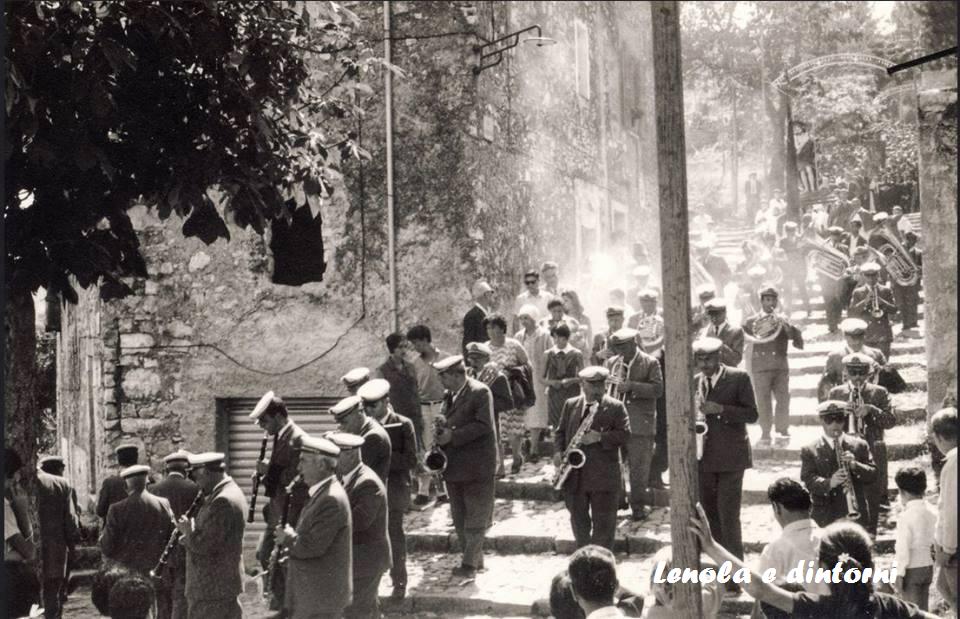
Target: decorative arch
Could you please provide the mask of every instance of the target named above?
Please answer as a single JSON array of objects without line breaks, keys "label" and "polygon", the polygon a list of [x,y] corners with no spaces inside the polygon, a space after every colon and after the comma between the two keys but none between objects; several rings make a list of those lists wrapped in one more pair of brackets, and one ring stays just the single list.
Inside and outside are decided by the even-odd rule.
[{"label": "decorative arch", "polygon": [[784,71],[771,83],[774,88],[780,91],[791,81],[806,74],[825,68],[833,66],[860,66],[883,71],[895,65],[892,61],[867,53],[838,53],[823,56],[802,62]]}]

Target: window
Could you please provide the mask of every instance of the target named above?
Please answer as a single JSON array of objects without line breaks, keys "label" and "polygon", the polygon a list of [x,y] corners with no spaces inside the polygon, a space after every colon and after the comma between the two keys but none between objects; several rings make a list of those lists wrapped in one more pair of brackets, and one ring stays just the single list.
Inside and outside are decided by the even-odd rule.
[{"label": "window", "polygon": [[583,21],[578,19],[575,23],[575,73],[577,92],[580,96],[586,99],[590,99],[591,95],[590,84],[590,49],[589,32],[586,25]]},{"label": "window", "polygon": [[271,227],[270,248],[274,257],[273,283],[285,285],[298,286],[305,283],[322,281],[326,265],[324,259],[324,249],[322,237],[322,218],[319,212],[315,218],[309,208],[305,206],[295,210],[290,225],[283,219],[273,220]]}]

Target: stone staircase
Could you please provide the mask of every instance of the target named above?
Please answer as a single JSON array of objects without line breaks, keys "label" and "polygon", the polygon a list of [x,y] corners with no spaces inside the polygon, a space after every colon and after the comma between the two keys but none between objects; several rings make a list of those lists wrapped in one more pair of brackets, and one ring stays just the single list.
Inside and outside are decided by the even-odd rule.
[{"label": "stone staircase", "polygon": [[[547,457],[535,464],[525,463],[520,472],[497,482],[494,524],[487,537],[486,569],[468,584],[450,577],[450,570],[459,563],[458,546],[447,504],[408,513],[406,520],[409,578],[407,599],[397,605],[386,598],[392,589],[389,577],[384,577],[381,590],[387,615],[403,614],[424,617],[497,617],[544,616],[548,614],[547,596],[551,578],[566,565],[566,557],[575,547],[566,510],[549,483],[555,470]],[[753,450],[754,466],[744,477],[742,528],[747,559],[754,559],[779,530],[766,499],[766,486],[779,477],[799,478],[799,448],[819,436],[820,428],[816,410],[816,387],[827,353],[840,344],[840,336],[827,333],[823,303],[815,288],[811,292],[812,317],[794,307],[791,318],[804,328],[805,350],[791,350],[791,438],[786,445]],[[923,339],[899,337],[899,327],[895,327],[892,361],[907,382],[908,390],[892,397],[900,423],[886,435],[890,465],[888,486],[894,510],[882,519],[876,542],[879,564],[883,567],[892,561],[894,529],[899,507],[893,476],[902,467],[915,464],[928,470],[929,501],[936,503],[935,484],[926,447],[926,370]],[[652,553],[669,542],[669,491],[654,491],[651,499],[656,508],[648,521],[634,524],[626,511],[620,513],[615,543],[621,581],[636,591],[647,593]],[[740,260],[739,244],[748,230],[742,226],[717,230],[717,252],[734,265]],[[100,559],[96,547],[85,547],[80,550],[75,575],[81,585],[88,585]],[[722,617],[748,616],[753,601],[743,595],[724,600]],[[751,440],[759,438],[759,427],[750,427]],[[74,596],[89,596],[89,588],[83,587]],[[553,445],[544,444],[543,453],[550,454]],[[248,616],[267,616],[254,609]],[[245,557],[248,567],[253,567],[253,557]],[[921,306],[920,332],[925,328]],[[244,599],[255,600],[252,593]]]}]

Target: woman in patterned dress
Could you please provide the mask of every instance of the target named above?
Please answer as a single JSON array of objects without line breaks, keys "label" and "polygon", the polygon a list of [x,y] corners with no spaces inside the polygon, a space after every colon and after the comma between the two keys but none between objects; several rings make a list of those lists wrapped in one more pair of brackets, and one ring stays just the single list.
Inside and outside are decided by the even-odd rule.
[{"label": "woman in patterned dress", "polygon": [[[529,364],[529,360],[523,345],[515,339],[506,337],[507,325],[506,319],[501,314],[490,314],[483,320],[489,339],[486,343],[491,349],[491,362],[497,365],[500,370],[504,372],[508,368]],[[500,436],[510,444],[513,459],[511,469],[512,474],[518,473],[522,464],[521,449],[525,430],[524,421],[524,410],[520,407],[500,413]]]},{"label": "woman in patterned dress", "polygon": [[550,427],[555,429],[559,420],[565,400],[578,396],[580,392],[578,373],[584,368],[583,353],[569,343],[571,332],[567,325],[561,323],[550,330],[556,345],[547,351],[544,372],[544,377],[548,390],[548,410]]}]

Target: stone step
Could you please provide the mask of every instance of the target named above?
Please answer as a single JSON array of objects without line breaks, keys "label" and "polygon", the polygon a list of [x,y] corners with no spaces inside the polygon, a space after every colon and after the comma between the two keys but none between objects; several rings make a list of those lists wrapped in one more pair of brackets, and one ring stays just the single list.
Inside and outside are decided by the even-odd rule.
[{"label": "stone step", "polygon": [[[565,555],[576,549],[570,526],[569,515],[562,502],[496,499],[493,524],[487,535],[485,547],[500,554],[521,555],[556,552]],[[457,552],[458,544],[447,503],[420,511],[408,513],[404,521],[409,550],[415,552]],[[645,522],[631,522],[629,510],[619,511],[614,551],[635,555],[649,554],[670,543],[669,508],[657,507]],[[768,504],[743,505],[741,516],[745,552],[760,552],[779,530]],[[894,541],[893,532],[882,519],[875,546],[879,553],[893,552]]]},{"label": "stone step", "polygon": [[76,551],[73,566],[74,571],[86,569],[95,569],[100,565],[101,556],[99,546],[94,544],[75,547]]},{"label": "stone step", "polygon": [[[804,398],[817,396],[817,387],[821,375],[808,373],[798,375],[791,375],[789,382],[789,386],[791,397]],[[900,370],[900,373],[907,385],[907,392],[915,392],[926,391],[926,371],[921,368],[911,367]]]},{"label": "stone step", "polygon": [[[98,570],[97,566],[81,569],[74,569],[70,575],[70,587],[71,589],[91,587],[95,576]],[[99,551],[97,551],[97,558],[99,562]]]},{"label": "stone step", "polygon": [[[839,347],[843,342],[842,336],[837,334],[828,339],[822,338],[815,341],[808,341],[808,332],[804,330],[805,345],[803,350],[797,350],[791,346],[788,350],[790,359],[809,357],[821,357],[821,363],[825,362],[827,355],[833,350]],[[925,350],[925,344],[923,339],[901,339],[895,338],[891,347],[891,360],[896,361],[903,355],[923,354]],[[821,330],[825,333],[826,327]]]},{"label": "stone step", "polygon": [[[825,366],[826,355],[798,357],[793,353],[801,351],[791,351],[790,358],[790,373],[791,377],[807,374],[821,375]],[[888,362],[889,366],[898,370],[902,376],[907,368],[915,368],[925,379],[926,375],[926,354],[918,353],[901,354],[897,353],[893,360]],[[836,348],[840,347],[839,341]]]}]

